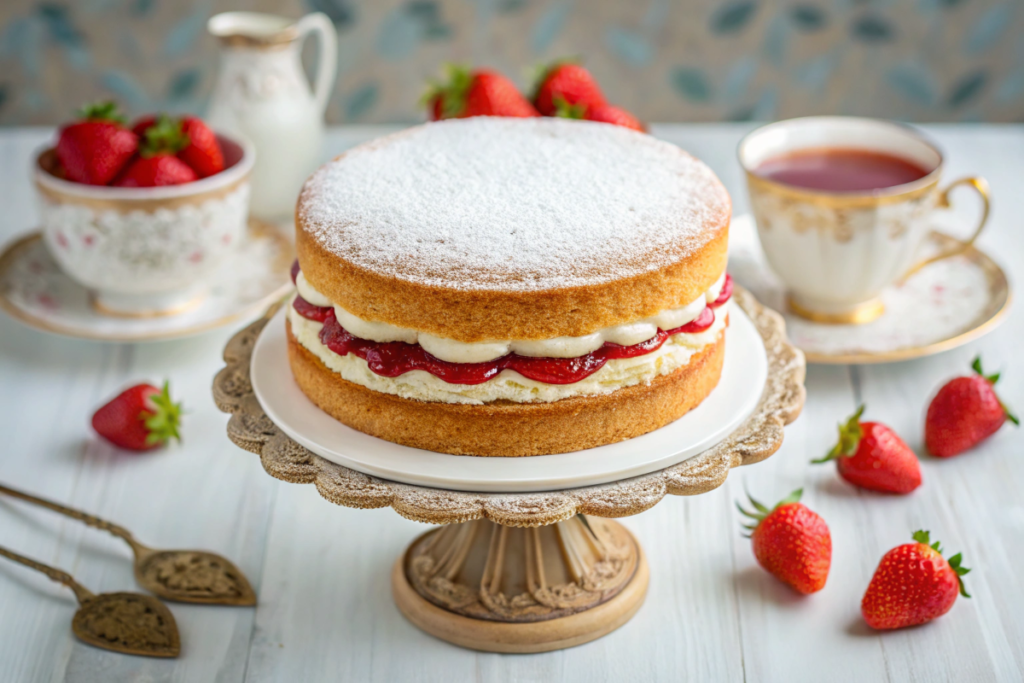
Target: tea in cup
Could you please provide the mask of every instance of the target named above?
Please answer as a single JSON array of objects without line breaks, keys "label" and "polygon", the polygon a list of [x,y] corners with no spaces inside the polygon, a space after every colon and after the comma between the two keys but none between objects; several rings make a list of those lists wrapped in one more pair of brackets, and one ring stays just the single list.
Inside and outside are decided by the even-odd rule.
[{"label": "tea in cup", "polygon": [[[989,211],[989,189],[983,177],[963,178],[939,190],[944,158],[936,146],[911,127],[892,122],[852,117],[806,117],[769,124],[750,133],[739,145],[739,160],[746,173],[752,210],[766,259],[788,289],[787,302],[794,313],[817,322],[854,324],[872,321],[885,310],[879,296],[885,287],[905,278],[929,264],[969,250],[985,225]],[[950,249],[922,260],[917,257],[919,248],[930,230],[928,215],[939,208],[948,208],[950,191],[962,185],[970,186],[982,197],[983,213],[973,234]]]}]

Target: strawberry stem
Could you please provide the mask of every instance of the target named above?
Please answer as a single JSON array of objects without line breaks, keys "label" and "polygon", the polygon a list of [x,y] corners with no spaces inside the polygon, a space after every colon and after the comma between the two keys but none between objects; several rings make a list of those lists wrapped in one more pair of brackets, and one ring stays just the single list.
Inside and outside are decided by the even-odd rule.
[{"label": "strawberry stem", "polygon": [[108,121],[121,124],[126,124],[126,119],[120,112],[117,103],[113,101],[102,101],[87,104],[82,106],[76,113],[77,117],[80,119],[92,121]]},{"label": "strawberry stem", "polygon": [[445,84],[436,81],[429,84],[428,88],[420,100],[421,106],[430,106],[437,98],[441,99],[441,119],[457,117],[465,108],[467,94],[473,82],[473,77],[470,67],[449,63],[444,66],[449,81]]},{"label": "strawberry stem", "polygon": [[865,404],[861,404],[853,415],[848,418],[845,423],[840,423],[838,427],[839,439],[835,446],[822,458],[810,461],[813,464],[820,464],[843,457],[850,457],[856,453],[863,435],[863,429],[859,421],[866,408]]},{"label": "strawberry stem", "polygon": [[584,119],[587,108],[583,103],[574,104],[570,104],[563,96],[557,95],[553,98],[556,109],[555,117],[559,117],[579,120]]},{"label": "strawberry stem", "polygon": [[[971,571],[970,569],[961,566],[962,558],[962,553],[958,553],[947,560],[950,567],[957,576],[960,594],[966,598],[971,598],[970,594],[967,593],[962,577]],[[925,530],[919,530],[914,532],[912,536],[913,540],[927,546],[942,555],[942,550],[938,541],[930,544],[930,532]]]},{"label": "strawberry stem", "polygon": [[[981,359],[980,355],[975,357],[971,365],[972,369],[979,375],[994,385],[1000,380],[1001,373],[997,373],[990,375],[985,375],[982,368]],[[1020,420],[1001,399],[997,399],[1005,414],[1007,419],[1016,426],[1020,426]]]},{"label": "strawberry stem", "polygon": [[757,522],[741,526],[749,531],[753,532],[764,519],[777,509],[785,505],[792,504],[798,502],[802,498],[803,489],[801,488],[792,492],[785,498],[780,501],[771,509],[753,498],[751,494],[747,493],[750,504],[754,507],[755,511],[751,512],[747,510],[737,501],[736,506],[740,513]]},{"label": "strawberry stem", "polygon": [[190,138],[184,132],[181,119],[173,119],[165,114],[161,114],[154,123],[145,130],[143,143],[140,147],[140,154],[144,157],[150,157],[160,154],[174,154],[188,146]]},{"label": "strawberry stem", "polygon": [[148,400],[152,405],[152,409],[143,411],[139,416],[144,422],[148,432],[146,440],[147,445],[161,445],[172,439],[181,440],[179,429],[182,410],[181,403],[174,403],[169,394],[169,383],[165,381],[160,393],[150,396]]}]

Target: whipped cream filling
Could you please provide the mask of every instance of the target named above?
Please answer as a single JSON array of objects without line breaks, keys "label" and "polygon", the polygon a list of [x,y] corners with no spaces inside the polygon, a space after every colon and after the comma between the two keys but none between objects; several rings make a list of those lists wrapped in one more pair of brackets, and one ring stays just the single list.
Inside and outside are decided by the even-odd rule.
[{"label": "whipped cream filling", "polygon": [[400,341],[420,345],[429,353],[440,360],[459,363],[476,363],[494,360],[513,352],[522,356],[552,358],[573,358],[593,352],[607,341],[629,347],[655,337],[659,329],[668,330],[680,327],[696,319],[707,305],[717,299],[721,292],[726,276],[724,272],[706,292],[687,305],[663,311],[646,319],[603,329],[587,335],[575,337],[558,337],[540,340],[485,341],[467,343],[381,322],[364,320],[336,305],[312,287],[301,271],[295,279],[299,295],[311,304],[324,307],[333,306],[338,323],[351,334],[362,339],[380,342]]},{"label": "whipped cream filling", "polygon": [[[393,378],[378,375],[371,371],[366,361],[351,353],[342,356],[327,348],[319,339],[322,323],[303,318],[291,305],[287,310],[292,332],[300,344],[310,351],[330,369],[347,380],[373,390],[415,400],[476,405],[501,400],[523,403],[532,402],[551,402],[576,396],[592,396],[610,393],[629,386],[650,382],[660,375],[668,374],[688,364],[691,358],[708,345],[716,342],[726,327],[730,301],[715,309],[716,318],[712,326],[700,333],[680,333],[669,337],[661,347],[650,353],[635,357],[609,360],[600,370],[576,383],[557,385],[529,380],[513,370],[504,370],[495,377],[481,384],[467,385],[449,383],[421,370],[414,370]],[[346,327],[353,335],[357,332]]]}]

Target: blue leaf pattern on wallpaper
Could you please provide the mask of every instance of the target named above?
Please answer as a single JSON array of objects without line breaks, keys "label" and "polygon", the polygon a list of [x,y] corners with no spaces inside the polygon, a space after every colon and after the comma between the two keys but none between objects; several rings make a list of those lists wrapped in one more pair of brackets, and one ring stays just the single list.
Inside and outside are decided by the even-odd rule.
[{"label": "blue leaf pattern on wallpaper", "polygon": [[115,70],[106,70],[100,76],[99,80],[101,87],[110,92],[123,105],[128,109],[134,111],[143,111],[152,109],[150,98],[136,81],[130,76]]},{"label": "blue leaf pattern on wallpaper", "polygon": [[340,28],[347,27],[355,21],[356,16],[350,0],[306,0],[305,4],[310,11],[317,11],[322,12],[328,16],[336,26]]},{"label": "blue leaf pattern on wallpaper", "polygon": [[988,76],[984,68],[967,74],[956,81],[951,89],[948,99],[948,105],[952,108],[957,108],[969,103],[978,98],[988,81]]},{"label": "blue leaf pattern on wallpaper", "polygon": [[749,24],[756,12],[757,6],[755,2],[748,0],[742,0],[724,5],[715,10],[711,18],[710,27],[713,32],[720,34],[729,34],[739,32]]},{"label": "blue leaf pattern on wallpaper", "polygon": [[402,8],[396,8],[386,17],[380,28],[376,43],[377,52],[386,59],[394,61],[400,60],[410,55],[417,47],[421,33],[421,26],[419,21]]},{"label": "blue leaf pattern on wallpaper", "polygon": [[672,72],[671,82],[675,90],[684,98],[692,102],[701,103],[709,101],[712,95],[711,85],[703,72],[695,68],[679,67]]},{"label": "blue leaf pattern on wallpaper", "polygon": [[784,64],[789,38],[789,23],[783,14],[774,17],[769,24],[762,47],[762,51],[767,61],[775,67],[780,67]]},{"label": "blue leaf pattern on wallpaper", "polygon": [[201,5],[191,13],[187,15],[172,26],[166,35],[163,46],[163,56],[170,58],[179,57],[189,52],[200,34],[204,32],[207,19],[209,15],[209,11],[205,6]]},{"label": "blue leaf pattern on wallpaper", "polygon": [[536,54],[540,54],[546,52],[563,29],[568,19],[572,7],[570,2],[555,2],[543,12],[534,25],[530,33],[529,43],[531,51]]},{"label": "blue leaf pattern on wallpaper", "polygon": [[168,86],[166,99],[172,103],[179,103],[193,96],[202,79],[202,73],[200,69],[196,68],[188,68],[177,72],[172,78]]},{"label": "blue leaf pattern on wallpaper", "polygon": [[654,49],[650,42],[642,35],[622,28],[612,27],[606,31],[605,40],[610,50],[630,66],[639,67],[649,63],[654,54]]},{"label": "blue leaf pattern on wallpaper", "polygon": [[1019,99],[1024,95],[1024,68],[1018,66],[1016,71],[1009,74],[1002,82],[997,89],[994,97],[996,102],[1002,104],[1010,103]]},{"label": "blue leaf pattern on wallpaper", "polygon": [[16,55],[24,71],[30,78],[35,79],[39,78],[42,66],[42,49],[45,30],[41,23],[35,20],[26,18],[20,18],[11,22],[0,38],[0,56]]},{"label": "blue leaf pattern on wallpaper", "polygon": [[1008,2],[993,7],[985,11],[970,28],[965,37],[964,52],[970,55],[977,55],[993,47],[1001,38],[1009,24],[1012,17],[1012,5]]},{"label": "blue leaf pattern on wallpaper", "polygon": [[765,121],[771,120],[775,118],[777,108],[778,92],[776,86],[772,85],[766,87],[762,92],[760,97],[752,112],[752,117],[754,120]]},{"label": "blue leaf pattern on wallpaper", "polygon": [[895,37],[896,31],[886,19],[880,16],[870,14],[859,17],[855,20],[851,27],[851,34],[854,39],[867,43],[882,43],[892,41]]},{"label": "blue leaf pattern on wallpaper", "polygon": [[806,32],[812,32],[825,28],[828,22],[826,12],[816,5],[800,4],[791,7],[789,11],[789,17],[793,24],[799,29]]},{"label": "blue leaf pattern on wallpaper", "polygon": [[377,102],[379,97],[379,86],[375,83],[367,83],[358,87],[346,96],[343,103],[344,118],[346,122],[357,120],[373,108]]},{"label": "blue leaf pattern on wallpaper", "polygon": [[913,62],[904,62],[894,66],[886,75],[886,81],[889,86],[909,100],[917,104],[926,106],[935,104],[938,99],[939,86],[936,78],[931,72],[927,65]]},{"label": "blue leaf pattern on wallpaper", "polygon": [[725,103],[730,104],[740,101],[744,98],[750,83],[757,71],[758,63],[753,57],[748,56],[740,59],[730,68],[723,82],[722,91],[722,96]]},{"label": "blue leaf pattern on wallpaper", "polygon": [[839,54],[834,51],[827,54],[817,56],[797,68],[794,73],[794,78],[798,84],[813,91],[820,91],[826,86],[840,61]]}]

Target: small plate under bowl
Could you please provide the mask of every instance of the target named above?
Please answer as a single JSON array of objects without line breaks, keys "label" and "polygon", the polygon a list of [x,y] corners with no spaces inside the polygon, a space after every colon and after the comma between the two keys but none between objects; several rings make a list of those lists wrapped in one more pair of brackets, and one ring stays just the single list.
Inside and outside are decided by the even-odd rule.
[{"label": "small plate under bowl", "polygon": [[47,249],[39,232],[33,232],[9,244],[0,255],[0,308],[30,327],[65,336],[115,342],[136,342],[162,340],[193,335],[243,319],[255,317],[290,290],[289,267],[294,258],[294,249],[283,231],[274,226],[250,219],[247,238],[242,240],[234,257],[218,269],[202,299],[180,313],[148,317],[127,317],[108,315],[98,311],[93,294],[63,273]]},{"label": "small plate under bowl", "polygon": [[333,419],[310,401],[295,383],[288,361],[283,309],[263,328],[253,350],[250,371],[252,389],[266,415],[291,439],[325,459],[363,473],[403,483],[453,490],[487,492],[524,492],[545,491],[607,483],[662,470],[708,450],[732,433],[754,410],[760,400],[768,374],[768,362],[762,337],[740,306],[730,305],[723,370],[718,386],[697,408],[659,430],[625,441],[576,452],[531,457],[481,457],[444,454],[399,445],[354,430]]},{"label": "small plate under bowl", "polygon": [[[783,314],[790,342],[805,352],[807,363],[830,364],[872,364],[914,359],[958,347],[991,331],[1007,316],[1012,295],[1005,273],[988,255],[975,247],[961,255],[931,264],[908,279],[905,283],[887,288],[880,297],[886,309],[880,317],[868,323],[856,325],[830,324],[806,320],[786,308],[784,288],[767,264],[757,237],[753,219],[749,214],[734,218],[730,227],[729,269],[734,278],[766,305]],[[942,252],[954,245],[955,239],[933,230],[920,248],[923,256]]]}]

